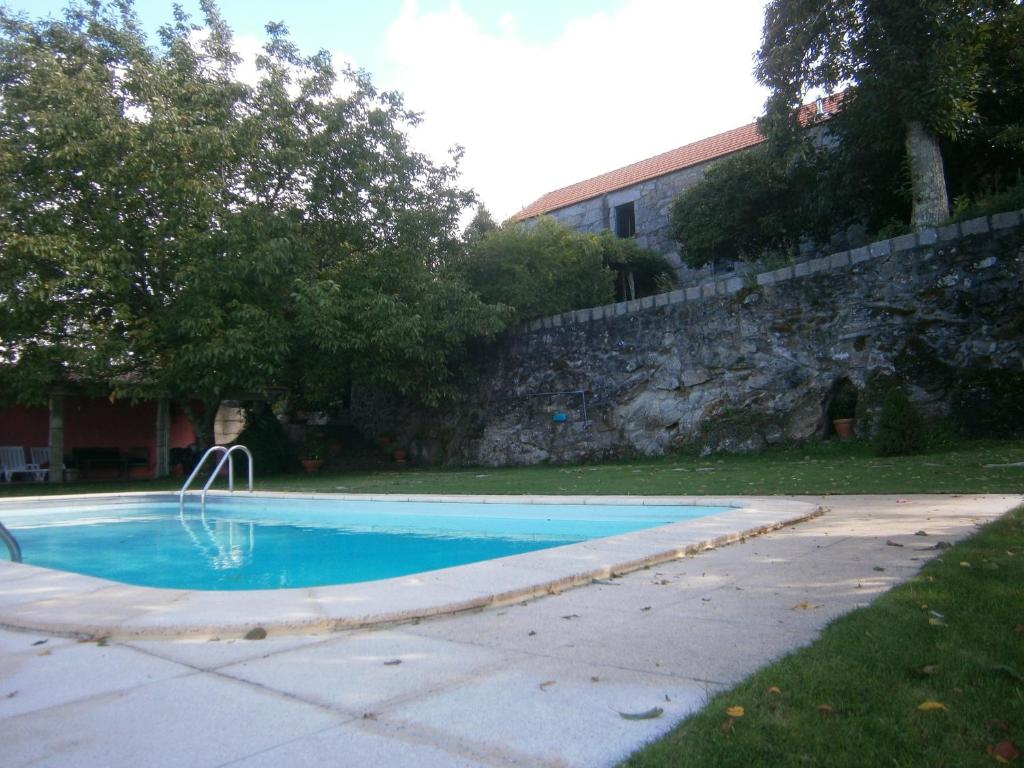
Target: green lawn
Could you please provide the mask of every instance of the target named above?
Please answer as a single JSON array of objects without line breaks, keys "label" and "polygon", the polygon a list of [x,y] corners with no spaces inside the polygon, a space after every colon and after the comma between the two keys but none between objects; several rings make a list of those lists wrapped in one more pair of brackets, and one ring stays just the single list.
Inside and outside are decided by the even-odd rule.
[{"label": "green lawn", "polygon": [[[294,475],[262,477],[256,464],[256,489],[269,490],[370,493],[547,494],[645,494],[649,495],[826,494],[1016,492],[1024,491],[1024,466],[1006,466],[1024,463],[1024,440],[988,440],[968,442],[916,456],[877,458],[864,443],[819,443],[775,449],[752,455],[723,455],[704,458],[688,455],[647,458],[598,465],[449,469],[405,467],[373,471],[327,472],[317,476]],[[137,481],[129,483],[80,483],[63,487],[20,482],[0,489],[0,496],[47,492],[97,492],[178,489],[182,479],[165,481]]]},{"label": "green lawn", "polygon": [[998,521],[926,566],[918,577],[880,597],[873,604],[835,620],[817,642],[760,671],[730,691],[712,698],[708,706],[661,740],[638,752],[623,764],[629,768],[684,768],[688,766],[795,766],[996,766],[1001,762],[991,751],[1017,765],[1023,761],[1011,757],[1024,742],[1024,507]]}]

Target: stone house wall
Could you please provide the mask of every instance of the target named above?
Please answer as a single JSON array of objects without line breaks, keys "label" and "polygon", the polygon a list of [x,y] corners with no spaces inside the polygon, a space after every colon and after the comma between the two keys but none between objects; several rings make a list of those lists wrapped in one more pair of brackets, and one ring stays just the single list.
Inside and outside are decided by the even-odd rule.
[{"label": "stone house wall", "polygon": [[676,197],[702,180],[707,169],[714,161],[708,161],[556,210],[546,214],[574,231],[597,234],[602,231],[615,229],[615,207],[633,201],[636,220],[635,240],[638,245],[663,255],[675,269],[680,280],[691,277],[698,272],[685,266],[680,258],[678,245],[669,235],[671,205]]},{"label": "stone house wall", "polygon": [[407,443],[420,461],[478,465],[497,465],[596,460],[637,454],[656,455],[676,449],[743,451],[828,435],[828,404],[839,383],[849,381],[859,390],[859,430],[868,430],[882,390],[899,382],[923,412],[935,416],[947,415],[965,385],[982,374],[1024,378],[1024,215],[1013,211],[903,236],[762,273],[748,279],[733,277],[630,302],[580,310],[528,323],[480,352],[477,378],[465,384],[463,401],[438,409],[421,409],[384,392],[355,392],[351,415],[368,437],[388,432]]}]

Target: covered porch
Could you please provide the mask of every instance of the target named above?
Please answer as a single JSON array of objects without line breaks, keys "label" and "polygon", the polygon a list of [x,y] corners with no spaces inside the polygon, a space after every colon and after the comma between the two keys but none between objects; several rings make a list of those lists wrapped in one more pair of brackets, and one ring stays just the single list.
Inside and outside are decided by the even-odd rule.
[{"label": "covered porch", "polygon": [[196,434],[185,413],[165,398],[145,401],[115,400],[69,391],[53,392],[47,406],[0,406],[0,446],[22,447],[28,462],[32,456],[49,456],[49,472],[23,476],[25,480],[44,479],[52,483],[90,479],[158,478],[170,475],[176,462],[171,460],[196,442]]}]

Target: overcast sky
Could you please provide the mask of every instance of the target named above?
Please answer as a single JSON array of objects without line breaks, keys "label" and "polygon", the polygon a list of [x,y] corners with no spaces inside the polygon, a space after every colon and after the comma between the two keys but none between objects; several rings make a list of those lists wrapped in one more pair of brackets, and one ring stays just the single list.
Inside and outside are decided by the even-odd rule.
[{"label": "overcast sky", "polygon": [[[258,50],[266,21],[283,21],[305,54],[323,48],[371,73],[377,86],[402,91],[408,106],[424,114],[425,121],[414,136],[415,146],[443,161],[452,144],[464,146],[463,180],[500,221],[547,192],[751,121],[762,112],[765,94],[752,77],[753,57],[760,39],[764,0],[368,0],[359,3],[349,0],[223,0],[219,4],[242,52]],[[135,6],[148,33],[171,18],[171,2],[138,0]],[[6,6],[36,16],[61,12],[64,0],[6,0]],[[198,15],[198,0],[180,0],[185,9]]]}]

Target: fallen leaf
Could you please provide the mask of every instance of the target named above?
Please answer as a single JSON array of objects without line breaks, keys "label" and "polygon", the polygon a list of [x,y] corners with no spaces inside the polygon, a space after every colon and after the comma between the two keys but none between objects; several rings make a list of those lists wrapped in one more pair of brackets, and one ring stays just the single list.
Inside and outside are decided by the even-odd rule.
[{"label": "fallen leaf", "polygon": [[928,618],[928,623],[933,626],[946,626],[944,620],[933,617]]},{"label": "fallen leaf", "polygon": [[544,691],[549,687],[557,683],[553,680],[549,680],[539,684],[539,688]]},{"label": "fallen leaf", "polygon": [[970,562],[964,561],[962,561],[958,564],[962,567],[966,568],[970,568],[972,567]]},{"label": "fallen leaf", "polygon": [[50,649],[44,649],[37,654],[37,656],[48,656],[52,654],[52,650]]},{"label": "fallen leaf", "polygon": [[734,723],[735,722],[734,718],[729,718],[724,721],[720,727],[720,730],[724,733],[728,734],[732,732]]},{"label": "fallen leaf", "polygon": [[921,711],[926,711],[947,710],[946,705],[940,702],[931,700],[927,700],[918,705],[917,709]]},{"label": "fallen leaf", "polygon": [[816,709],[819,713],[823,715],[829,715],[833,713],[833,707],[827,704],[821,704],[816,707]]},{"label": "fallen leaf", "polygon": [[793,606],[792,606],[791,610],[811,610],[822,607],[822,604],[813,605],[807,601],[803,601]]},{"label": "fallen leaf", "polygon": [[654,707],[651,709],[643,712],[635,713],[630,713],[618,712],[621,718],[628,720],[642,720],[655,719],[661,716],[664,711],[661,707]]},{"label": "fallen leaf", "polygon": [[745,715],[745,711],[744,707],[740,706],[729,707],[726,711],[726,713],[729,717],[736,718],[742,717]]},{"label": "fallen leaf", "polygon": [[915,673],[922,676],[932,676],[938,674],[938,666],[933,664],[925,665],[921,667],[914,670]]},{"label": "fallen leaf", "polygon": [[383,666],[396,666],[402,663],[402,659],[395,659],[383,662]]},{"label": "fallen leaf", "polygon": [[987,748],[987,753],[1000,763],[1007,763],[1018,758],[1020,754],[1019,750],[1015,744],[1009,740],[1004,740],[995,745],[989,745]]},{"label": "fallen leaf", "polygon": [[766,691],[768,694],[781,695],[781,690],[776,686],[771,686]]}]

